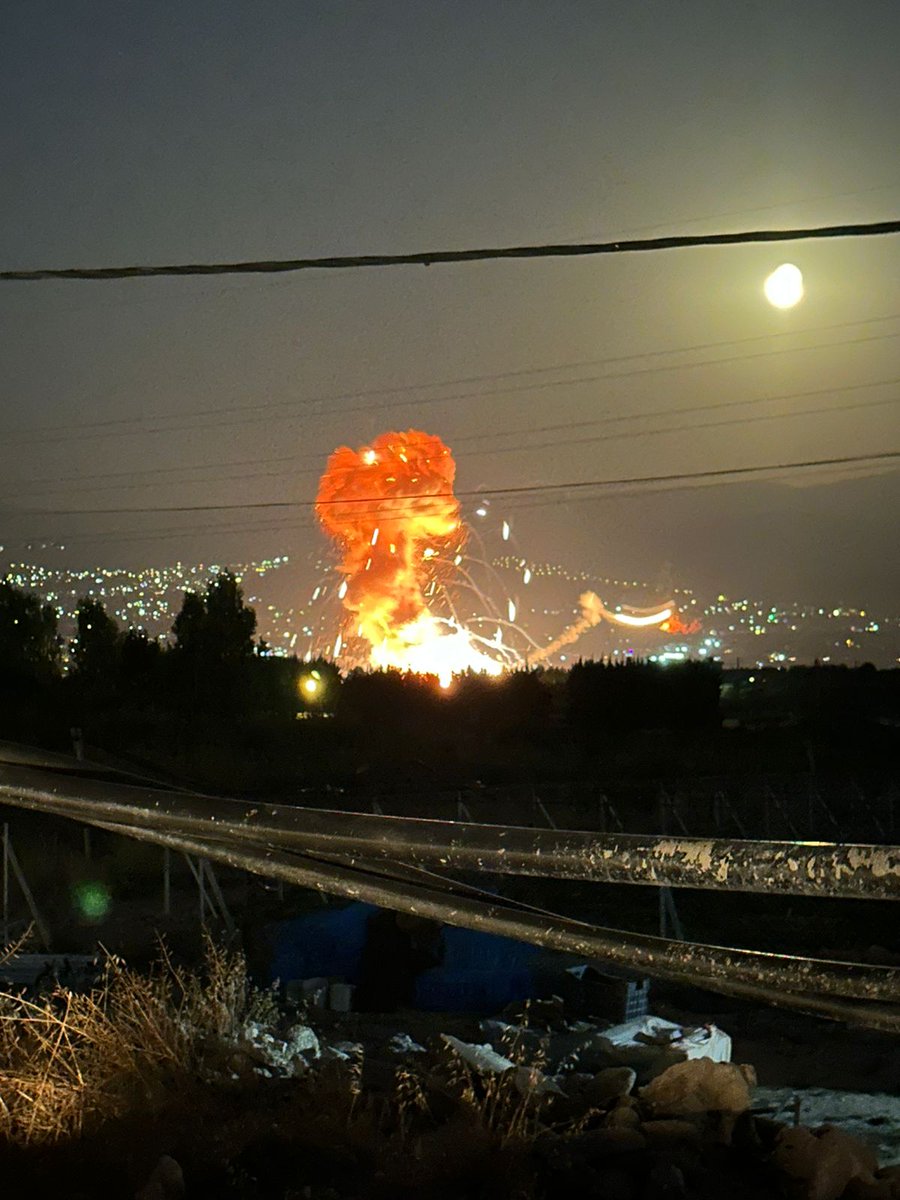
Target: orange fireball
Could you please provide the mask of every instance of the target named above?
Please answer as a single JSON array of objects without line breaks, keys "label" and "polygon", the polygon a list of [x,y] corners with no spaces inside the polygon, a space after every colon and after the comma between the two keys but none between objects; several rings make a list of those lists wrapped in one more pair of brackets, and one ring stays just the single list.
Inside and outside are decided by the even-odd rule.
[{"label": "orange fireball", "polygon": [[701,631],[701,622],[695,619],[685,622],[681,620],[677,613],[673,615],[660,624],[659,628],[663,632],[675,635],[691,635]]},{"label": "orange fireball", "polygon": [[454,672],[470,669],[499,673],[500,665],[476,649],[468,632],[435,618],[428,610],[424,590],[459,552],[466,535],[454,493],[455,463],[449,449],[439,437],[415,430],[385,433],[358,450],[340,446],[330,457],[319,486],[316,509],[320,523],[341,549],[343,581],[340,591],[345,608],[353,618],[355,633],[370,642],[372,665],[435,673],[446,683]]}]

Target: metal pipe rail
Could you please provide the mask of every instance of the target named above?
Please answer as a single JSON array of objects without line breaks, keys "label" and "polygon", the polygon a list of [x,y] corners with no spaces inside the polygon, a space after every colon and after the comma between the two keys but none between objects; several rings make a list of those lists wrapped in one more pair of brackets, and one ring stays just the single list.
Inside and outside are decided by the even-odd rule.
[{"label": "metal pipe rail", "polygon": [[[708,987],[723,979],[795,993],[819,992],[827,995],[879,1001],[900,998],[900,970],[895,968],[813,959],[676,941],[590,926],[539,910],[527,910],[518,905],[515,919],[528,920],[530,933],[511,934],[552,946],[553,930],[591,930],[592,953],[663,978],[682,978],[689,975]],[[433,878],[409,865],[374,864],[359,853],[351,856],[331,853],[286,854],[284,848],[244,837],[230,829],[208,823],[199,835],[178,818],[158,814],[151,826],[145,825],[143,811],[128,806],[43,799],[41,811],[95,825],[163,846],[176,847],[189,840],[208,848],[207,856],[227,862],[240,858],[256,863],[258,873],[266,873],[267,868],[289,863],[297,881],[329,891],[328,885],[315,882],[322,879],[340,882],[339,894],[393,906],[382,893],[384,889],[418,887],[408,881],[411,875],[425,880],[434,891]],[[474,899],[451,881],[444,881],[441,919],[456,924],[457,905],[466,904],[495,912],[513,907],[483,893]],[[580,954],[588,951],[576,938],[569,948]],[[34,809],[34,799],[28,799],[23,806]],[[398,870],[405,873],[404,879],[395,877]],[[377,880],[376,893],[372,893],[373,880]],[[446,891],[454,890],[448,902]]]},{"label": "metal pipe rail", "polygon": [[[314,860],[273,847],[243,846],[99,822],[99,826],[187,853],[211,858],[239,869],[450,924],[527,941],[548,948],[596,959],[600,958],[665,980],[888,1032],[900,1033],[900,993],[895,982],[886,990],[887,1003],[836,998],[814,990],[822,981],[821,968],[848,967],[858,971],[859,964],[841,964],[693,945],[650,936],[629,934],[507,904],[495,898],[449,893],[446,888],[413,883],[376,873],[367,862],[354,865]],[[767,983],[771,973],[734,970],[736,957],[778,961],[785,967],[783,978]],[[801,967],[798,976],[786,969],[795,964]]]},{"label": "metal pipe rail", "polygon": [[364,852],[368,857],[400,860],[424,867],[590,881],[822,897],[900,900],[900,846],[694,838],[671,835],[598,834],[584,831],[531,829],[245,803],[241,801],[115,784],[0,764],[0,801],[40,809],[55,801],[88,804],[114,821],[125,805],[150,828],[172,820],[203,837],[213,828],[238,836],[321,853],[353,855]]},{"label": "metal pipe rail", "polygon": [[[573,832],[542,831],[250,805],[196,795],[149,790],[7,766],[0,768],[0,803],[70,819],[286,881],[471,928],[486,930],[577,954],[604,959],[656,977],[900,1032],[900,970],[680,942],[593,926],[525,905],[500,899],[426,870],[428,866],[514,871],[568,878],[620,878],[591,869],[590,873],[561,873],[546,843],[549,839],[589,839],[592,844],[604,843],[600,864],[613,862],[623,881],[663,884],[670,879],[623,858],[621,840]],[[749,869],[758,849],[841,852],[890,851],[895,856],[884,861],[858,858],[854,866],[877,880],[896,882],[896,851],[885,847],[795,846],[773,843],[720,843],[744,852],[744,869]],[[659,858],[671,843],[693,850],[685,863],[693,883],[679,886],[739,886],[734,876],[709,878],[714,860],[695,849],[710,843],[697,839],[635,838]],[[793,865],[780,890],[809,894]],[[509,842],[525,838],[523,847],[509,855]],[[293,854],[283,843],[297,843]]]}]

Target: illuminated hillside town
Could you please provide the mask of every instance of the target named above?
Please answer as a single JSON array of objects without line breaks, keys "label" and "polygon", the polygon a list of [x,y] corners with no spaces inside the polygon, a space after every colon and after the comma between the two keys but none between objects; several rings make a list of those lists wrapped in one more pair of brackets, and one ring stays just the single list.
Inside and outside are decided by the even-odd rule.
[{"label": "illuminated hillside town", "polygon": [[[4,579],[54,605],[63,637],[71,637],[76,604],[84,597],[100,599],[121,627],[145,629],[152,637],[165,640],[187,590],[202,590],[208,580],[224,570],[233,570],[258,616],[258,633],[273,656],[332,657],[340,613],[333,567],[323,560],[285,554],[248,562],[176,562],[169,565],[131,569],[106,566],[75,568],[25,561],[6,563]],[[818,662],[853,666],[868,662],[885,669],[900,663],[900,616],[877,613],[862,605],[836,604],[829,599],[788,602],[750,597],[706,596],[678,587],[670,589],[682,612],[701,625],[694,633],[670,636],[656,628],[627,630],[605,622],[546,660],[544,665],[564,668],[580,658],[635,657],[666,663],[692,658],[719,661],[726,667],[787,667]],[[506,610],[512,602],[518,626],[539,645],[549,644],[579,613],[578,595],[589,587],[611,606],[649,605],[659,598],[659,591],[646,581],[616,577],[500,553],[481,568],[491,584],[481,590]],[[467,621],[478,616],[475,607],[460,614]]]}]

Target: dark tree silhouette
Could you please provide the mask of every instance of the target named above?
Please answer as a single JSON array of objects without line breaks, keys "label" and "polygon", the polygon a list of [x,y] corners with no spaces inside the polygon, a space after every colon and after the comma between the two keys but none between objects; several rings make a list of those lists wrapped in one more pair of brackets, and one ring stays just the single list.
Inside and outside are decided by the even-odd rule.
[{"label": "dark tree silhouette", "polygon": [[0,581],[0,728],[4,736],[37,741],[58,741],[65,726],[60,706],[60,641],[57,630],[57,615],[52,606],[6,581]]},{"label": "dark tree silhouette", "polygon": [[244,604],[242,589],[231,572],[223,572],[210,581],[204,595],[186,591],[182,607],[173,624],[176,653],[197,658],[208,666],[215,664],[234,664],[251,657],[255,652],[254,637],[256,626],[256,611]]},{"label": "dark tree silhouette", "polygon": [[0,581],[0,674],[10,679],[27,678],[38,680],[56,677],[59,669],[60,641],[58,636],[56,612],[51,605],[43,603],[40,598],[21,589],[6,581]]},{"label": "dark tree silhouette", "polygon": [[135,685],[144,685],[157,674],[162,656],[162,647],[158,641],[149,637],[144,629],[129,629],[122,640],[120,658],[120,674],[123,684],[127,687]]},{"label": "dark tree silhouette", "polygon": [[174,643],[170,675],[176,706],[188,715],[188,723],[194,724],[206,714],[217,719],[247,711],[251,705],[253,669],[256,665],[254,635],[256,627],[256,612],[244,603],[242,591],[234,574],[226,571],[212,578],[204,593],[186,592],[182,607],[173,624]]},{"label": "dark tree silhouette", "polygon": [[117,681],[122,640],[118,625],[114,619],[108,615],[102,602],[96,599],[82,598],[76,607],[76,636],[70,644],[71,670],[74,679],[89,687],[110,691],[114,689]]}]

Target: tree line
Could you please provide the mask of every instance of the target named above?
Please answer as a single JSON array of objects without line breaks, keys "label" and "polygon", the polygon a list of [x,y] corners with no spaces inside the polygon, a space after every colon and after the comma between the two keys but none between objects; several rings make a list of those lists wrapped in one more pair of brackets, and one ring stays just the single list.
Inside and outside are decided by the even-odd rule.
[{"label": "tree line", "polygon": [[550,669],[511,672],[497,679],[469,673],[444,692],[433,679],[391,671],[339,673],[330,662],[275,656],[258,636],[256,616],[233,573],[216,574],[201,591],[187,591],[166,642],[161,642],[140,629],[122,629],[98,598],[85,597],[76,605],[74,637],[66,644],[60,635],[55,608],[7,581],[0,581],[0,737],[67,749],[77,728],[87,744],[124,758],[162,764],[207,783],[230,786],[265,778],[273,784],[357,781],[373,771],[427,778],[533,777],[589,770],[610,759],[611,748],[647,734],[648,755],[670,753],[672,745],[709,742],[721,734],[723,712],[756,712],[761,706],[844,723],[897,704],[899,673],[823,668],[762,673],[752,687],[740,679],[722,686],[722,668],[714,663],[578,662],[566,671]]}]

